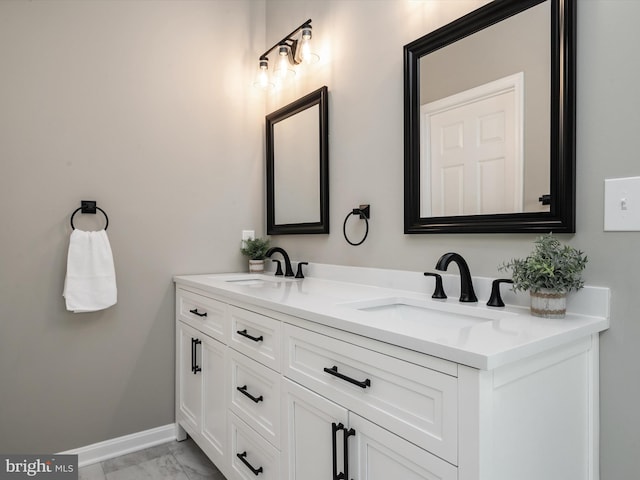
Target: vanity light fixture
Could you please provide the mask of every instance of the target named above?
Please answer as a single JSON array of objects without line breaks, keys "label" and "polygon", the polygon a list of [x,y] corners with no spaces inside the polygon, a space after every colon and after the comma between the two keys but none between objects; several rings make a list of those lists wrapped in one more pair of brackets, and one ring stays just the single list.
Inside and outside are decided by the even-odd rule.
[{"label": "vanity light fixture", "polygon": [[278,81],[282,81],[286,79],[294,77],[296,72],[290,67],[289,56],[289,47],[286,45],[280,45],[278,48],[278,53],[279,57],[277,65],[274,72],[275,76]]},{"label": "vanity light fixture", "polygon": [[313,52],[311,48],[312,28],[310,24],[303,28],[301,32],[301,39],[300,54],[302,62],[306,64],[311,64],[315,63],[319,61],[319,56]]},{"label": "vanity light fixture", "polygon": [[312,37],[312,32],[311,19],[309,19],[283,38],[262,54],[259,58],[259,68],[257,77],[254,86],[262,88],[268,88],[274,85],[274,81],[269,79],[268,69],[269,61],[268,55],[277,48],[278,54],[278,59],[274,71],[274,78],[278,83],[287,78],[294,77],[295,71],[290,67],[300,65],[301,63],[310,64],[319,61],[319,56],[312,51],[310,41]]},{"label": "vanity light fixture", "polygon": [[268,60],[264,60],[260,60],[256,79],[253,86],[260,88],[265,89],[271,88],[275,85],[270,81],[268,71]]}]

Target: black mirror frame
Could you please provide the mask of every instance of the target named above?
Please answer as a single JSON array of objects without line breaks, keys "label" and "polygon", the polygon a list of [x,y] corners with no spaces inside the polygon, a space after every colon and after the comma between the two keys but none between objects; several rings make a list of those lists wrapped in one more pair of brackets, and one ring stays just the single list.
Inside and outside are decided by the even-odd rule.
[{"label": "black mirror frame", "polygon": [[434,217],[420,217],[420,172],[419,59],[425,55],[534,6],[547,0],[496,0],[404,46],[404,117],[405,131],[404,136],[405,154],[404,233],[575,233],[575,124],[576,0],[551,0],[551,80],[550,183],[551,203],[549,212],[542,212]]},{"label": "black mirror frame", "polygon": [[[319,89],[266,116],[266,178],[267,200],[267,235],[295,234],[322,234],[329,233],[329,165],[328,142],[328,88],[324,86]],[[281,224],[275,224],[275,213],[274,144],[274,125],[279,122],[315,105],[319,105],[319,130],[318,134],[319,148],[319,153],[320,209],[318,222],[312,222]]]}]

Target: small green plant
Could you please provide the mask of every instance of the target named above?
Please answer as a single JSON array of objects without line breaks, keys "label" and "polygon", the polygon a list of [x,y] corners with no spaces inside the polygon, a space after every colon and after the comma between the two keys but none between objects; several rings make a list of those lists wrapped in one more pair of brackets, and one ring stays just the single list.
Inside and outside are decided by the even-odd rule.
[{"label": "small green plant", "polygon": [[241,249],[241,253],[246,256],[253,260],[262,260],[264,259],[269,248],[269,239],[265,238],[253,238],[244,241],[244,245]]},{"label": "small green plant", "polygon": [[538,292],[542,289],[548,289],[557,293],[566,293],[579,290],[584,286],[582,274],[588,260],[584,253],[568,245],[564,245],[549,233],[540,237],[535,240],[535,247],[532,253],[524,259],[513,259],[498,266],[499,271],[512,270],[513,291],[525,291]]}]

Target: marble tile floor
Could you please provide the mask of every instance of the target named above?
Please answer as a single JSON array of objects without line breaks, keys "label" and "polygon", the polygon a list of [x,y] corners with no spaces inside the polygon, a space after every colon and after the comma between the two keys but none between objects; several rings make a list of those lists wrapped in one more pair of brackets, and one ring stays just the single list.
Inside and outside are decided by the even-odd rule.
[{"label": "marble tile floor", "polygon": [[226,480],[223,475],[190,438],[182,442],[174,441],[84,467],[79,469],[79,480]]}]

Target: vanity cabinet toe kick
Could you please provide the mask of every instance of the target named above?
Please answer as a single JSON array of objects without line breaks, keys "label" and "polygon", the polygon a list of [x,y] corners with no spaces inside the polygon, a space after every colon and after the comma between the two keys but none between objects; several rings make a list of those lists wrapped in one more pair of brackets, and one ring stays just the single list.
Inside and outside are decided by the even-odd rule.
[{"label": "vanity cabinet toe kick", "polygon": [[598,370],[598,335],[588,336],[555,349],[491,370],[481,370],[259,307],[177,283],[176,296],[176,420],[178,440],[189,434],[228,479],[321,480],[344,478],[363,480],[377,478],[467,480],[573,480],[597,480]]}]

